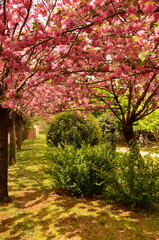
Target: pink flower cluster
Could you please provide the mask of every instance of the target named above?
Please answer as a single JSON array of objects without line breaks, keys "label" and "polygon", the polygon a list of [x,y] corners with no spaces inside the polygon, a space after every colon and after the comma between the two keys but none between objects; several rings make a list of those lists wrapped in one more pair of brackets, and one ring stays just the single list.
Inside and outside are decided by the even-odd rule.
[{"label": "pink flower cluster", "polygon": [[7,99],[8,98],[11,98],[15,95],[16,91],[15,89],[10,89],[6,94]]},{"label": "pink flower cluster", "polygon": [[147,1],[143,0],[139,0],[139,4],[142,11],[146,14],[153,14],[157,7],[157,3],[153,0]]}]

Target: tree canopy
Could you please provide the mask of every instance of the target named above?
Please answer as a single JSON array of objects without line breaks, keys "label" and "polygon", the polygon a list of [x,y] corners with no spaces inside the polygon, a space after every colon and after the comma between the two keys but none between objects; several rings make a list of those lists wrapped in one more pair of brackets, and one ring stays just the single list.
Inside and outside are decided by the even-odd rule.
[{"label": "tree canopy", "polygon": [[[73,101],[78,106],[83,105],[89,109],[93,107],[87,99],[91,96],[104,102],[102,106],[98,101],[93,105],[101,108],[109,107],[115,113],[118,118],[122,118],[125,122],[127,118],[133,118],[134,122],[153,111],[158,107],[158,95],[159,87],[157,74],[159,69],[158,62],[158,50],[159,28],[158,20],[159,16],[159,7],[156,1],[124,1],[100,1],[96,0],[82,1],[35,1],[29,0],[19,1],[12,0],[8,1],[1,1],[1,66],[0,77],[1,102],[3,107],[8,107],[12,108],[20,106],[21,110],[26,107],[30,108],[35,106],[34,111],[39,111],[40,104],[49,113],[52,109],[56,110],[60,110]],[[125,103],[123,108],[123,99],[125,99]],[[117,113],[119,109],[120,115]]]}]

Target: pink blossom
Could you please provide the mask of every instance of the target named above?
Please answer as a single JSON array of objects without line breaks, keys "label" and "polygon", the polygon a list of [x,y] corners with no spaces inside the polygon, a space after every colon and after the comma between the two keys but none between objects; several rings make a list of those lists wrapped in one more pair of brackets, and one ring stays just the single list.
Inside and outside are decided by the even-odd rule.
[{"label": "pink blossom", "polygon": [[15,108],[16,104],[16,103],[15,99],[13,99],[8,103],[10,104],[8,104],[10,108]]},{"label": "pink blossom", "polygon": [[28,81],[26,83],[27,86],[30,87],[34,85],[35,84],[35,80],[33,79],[28,79]]},{"label": "pink blossom", "polygon": [[153,14],[153,13],[157,6],[157,3],[153,1],[149,1],[147,2],[140,5],[140,6],[144,13],[149,14]]},{"label": "pink blossom", "polygon": [[144,30],[140,30],[139,32],[138,30],[138,35],[141,36],[146,37],[146,32]]},{"label": "pink blossom", "polygon": [[9,107],[7,102],[4,102],[1,104],[3,108],[8,108]]},{"label": "pink blossom", "polygon": [[6,97],[9,98],[13,97],[15,95],[16,91],[15,89],[11,89],[6,93]]},{"label": "pink blossom", "polygon": [[33,99],[31,103],[31,106],[37,105],[35,104],[37,103],[35,99]]},{"label": "pink blossom", "polygon": [[12,78],[13,77],[9,76],[5,78],[4,81],[6,84],[10,84],[12,82]]},{"label": "pink blossom", "polygon": [[128,8],[127,11],[128,14],[135,14],[138,10],[139,9],[135,6],[131,4]]},{"label": "pink blossom", "polygon": [[24,0],[24,3],[23,3],[26,8],[28,8],[30,3],[30,0]]},{"label": "pink blossom", "polygon": [[156,11],[153,15],[153,19],[155,22],[159,21],[159,13],[157,12]]},{"label": "pink blossom", "polygon": [[133,23],[133,25],[132,25],[134,30],[137,31],[143,30],[141,29],[143,28],[142,23]]},{"label": "pink blossom", "polygon": [[155,34],[158,34],[159,36],[159,27],[156,27],[155,30]]},{"label": "pink blossom", "polygon": [[11,57],[12,55],[12,51],[8,49],[7,49],[2,52],[2,56],[7,57]]},{"label": "pink blossom", "polygon": [[109,71],[109,65],[107,65],[109,64],[105,65],[101,68],[105,71]]},{"label": "pink blossom", "polygon": [[123,44],[123,39],[119,38],[118,40],[117,38],[116,44]]},{"label": "pink blossom", "polygon": [[64,4],[67,4],[68,3],[69,5],[70,1],[71,0],[63,0]]},{"label": "pink blossom", "polygon": [[99,25],[103,22],[102,21],[101,17],[98,17],[98,16],[93,19],[95,25]]},{"label": "pink blossom", "polygon": [[113,46],[114,45],[110,42],[106,44],[105,43],[104,50],[106,50],[111,49]]},{"label": "pink blossom", "polygon": [[123,59],[124,59],[125,55],[123,54],[116,54],[114,57],[115,60],[119,61]]},{"label": "pink blossom", "polygon": [[102,1],[100,0],[92,0],[91,3],[91,5],[96,6],[101,6],[102,5]]},{"label": "pink blossom", "polygon": [[5,27],[4,23],[0,20],[0,33],[2,33],[4,31]]},{"label": "pink blossom", "polygon": [[117,69],[116,67],[114,71],[116,75],[120,75],[122,72],[121,68],[119,67],[117,67]]}]

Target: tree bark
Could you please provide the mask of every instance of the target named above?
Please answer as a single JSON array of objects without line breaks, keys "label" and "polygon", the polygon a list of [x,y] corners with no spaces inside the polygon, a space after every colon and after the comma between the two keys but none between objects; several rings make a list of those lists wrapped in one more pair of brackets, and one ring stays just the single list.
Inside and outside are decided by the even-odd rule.
[{"label": "tree bark", "polygon": [[129,147],[130,144],[131,146],[131,142],[132,142],[134,138],[133,123],[124,123],[123,126],[123,133],[126,141]]},{"label": "tree bark", "polygon": [[9,202],[10,200],[9,196],[8,195],[8,130],[9,114],[9,110],[7,109],[3,109],[0,105],[0,202]]},{"label": "tree bark", "polygon": [[16,132],[16,140],[17,150],[21,150],[21,146],[22,146],[24,140],[26,139],[27,135],[26,120],[22,117],[24,116],[20,115],[16,114],[15,122]]},{"label": "tree bark", "polygon": [[140,150],[135,138],[133,128],[133,122],[128,122],[130,123],[123,124],[123,133],[126,141],[130,150],[136,157],[140,158],[142,157],[140,153]]},{"label": "tree bark", "polygon": [[23,141],[23,125],[21,120],[20,117],[16,116],[16,140],[17,150],[21,150],[21,148]]},{"label": "tree bark", "polygon": [[12,165],[16,163],[16,136],[15,121],[15,114],[13,111],[10,115],[10,132],[9,130],[10,134],[10,148],[9,161],[9,165]]}]

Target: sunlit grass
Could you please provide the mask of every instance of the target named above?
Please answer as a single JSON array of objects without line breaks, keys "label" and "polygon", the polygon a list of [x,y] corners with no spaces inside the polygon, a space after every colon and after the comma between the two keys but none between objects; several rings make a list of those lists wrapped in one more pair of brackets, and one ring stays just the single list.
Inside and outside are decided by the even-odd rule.
[{"label": "sunlit grass", "polygon": [[46,172],[48,162],[44,155],[47,148],[44,135],[40,135],[40,138],[36,140],[29,140],[25,141],[22,150],[17,153],[17,164],[9,168],[9,192],[13,202],[9,204],[0,205],[0,240],[79,240],[144,240],[159,240],[159,217],[157,213],[135,212],[129,210],[115,204],[107,204],[103,201],[98,199],[87,199],[73,197],[49,190],[51,186],[49,178]]}]

